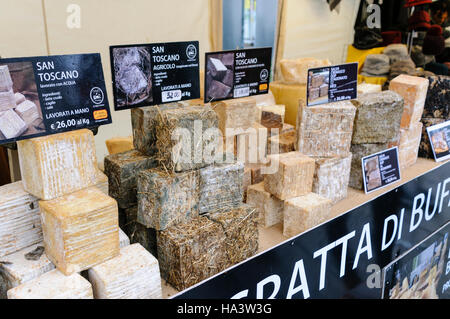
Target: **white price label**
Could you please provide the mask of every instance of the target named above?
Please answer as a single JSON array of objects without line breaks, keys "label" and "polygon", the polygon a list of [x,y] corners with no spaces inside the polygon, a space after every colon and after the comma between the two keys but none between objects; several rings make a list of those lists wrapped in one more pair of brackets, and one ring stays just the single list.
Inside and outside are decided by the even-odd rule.
[{"label": "white price label", "polygon": [[173,90],[169,91],[163,91],[162,94],[162,101],[163,103],[176,101],[180,101],[182,97],[182,93],[181,90]]},{"label": "white price label", "polygon": [[249,96],[250,94],[250,88],[248,87],[244,87],[242,88],[236,88],[234,91],[234,98],[245,97]]}]

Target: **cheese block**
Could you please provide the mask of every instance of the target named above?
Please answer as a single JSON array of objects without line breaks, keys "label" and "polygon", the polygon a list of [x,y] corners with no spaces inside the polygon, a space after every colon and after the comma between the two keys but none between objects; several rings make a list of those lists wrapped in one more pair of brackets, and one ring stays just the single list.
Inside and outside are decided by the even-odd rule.
[{"label": "cheese block", "polygon": [[134,244],[121,249],[119,255],[110,260],[89,269],[89,281],[91,282],[95,299],[162,299],[161,281],[158,260],[147,251],[140,244]]},{"label": "cheese block", "polygon": [[21,119],[19,115],[12,110],[8,110],[0,113],[0,131],[6,139],[10,139],[18,137],[24,133],[28,129],[28,125]]},{"label": "cheese block", "polygon": [[364,83],[359,83],[357,86],[357,92],[358,96],[364,94],[368,93],[372,93],[381,92],[382,90],[382,86],[379,84],[374,84],[368,83],[362,82]]},{"label": "cheese block", "polygon": [[270,84],[270,89],[274,96],[277,104],[285,105],[285,122],[292,125],[296,125],[297,113],[300,99],[306,103],[306,84],[287,84],[277,81],[275,81]]},{"label": "cheese block", "polygon": [[301,101],[298,114],[296,150],[306,155],[311,156],[329,157],[345,155],[349,153],[351,143],[356,109],[349,100],[308,107]]},{"label": "cheese block", "polygon": [[198,171],[191,171],[180,173],[169,173],[158,169],[142,170],[138,176],[138,186],[137,190],[138,206],[137,221],[147,227],[153,228],[157,230],[163,230],[172,225],[181,222],[188,222],[193,218],[198,215],[199,193],[199,180]]},{"label": "cheese block", "polygon": [[440,118],[450,120],[450,105],[448,102],[450,99],[450,76],[436,76],[428,76],[429,86],[425,103],[423,117],[426,118]]},{"label": "cheese block", "polygon": [[16,101],[14,93],[12,89],[9,90],[4,92],[0,91],[0,111],[5,111],[10,110],[16,107]]},{"label": "cheese block", "polygon": [[25,191],[21,181],[5,185],[0,187],[0,258],[42,241],[43,237],[42,232],[38,199]]},{"label": "cheese block", "polygon": [[351,150],[352,156],[350,177],[349,182],[349,186],[356,189],[363,190],[364,188],[363,182],[362,167],[362,161],[361,163],[362,158],[379,152],[388,149],[388,143],[381,143],[379,144],[356,144],[351,146]]},{"label": "cheese block", "polygon": [[168,170],[178,172],[201,168],[213,163],[218,149],[219,141],[218,121],[216,113],[209,107],[201,106],[183,106],[178,108],[168,109],[160,112],[155,122],[156,128],[156,145],[157,151],[156,158],[160,166],[164,166]]},{"label": "cheese block", "polygon": [[133,139],[132,135],[127,137],[117,137],[106,140],[105,143],[107,147],[109,155],[114,154],[115,154],[124,152],[132,150],[134,148],[133,143]]},{"label": "cheese block", "polygon": [[40,201],[41,215],[44,241],[46,254],[59,270],[67,275],[85,270],[116,256],[119,251],[119,239],[118,210],[116,201],[112,198],[103,194],[98,188],[92,187],[49,201]]},{"label": "cheese block", "polygon": [[9,299],[93,299],[93,293],[91,284],[80,275],[76,273],[69,276],[67,276],[56,269],[44,274],[15,288],[9,290],[7,294]]},{"label": "cheese block", "polygon": [[295,146],[297,138],[297,135],[295,131],[292,131],[278,135],[273,136],[268,138],[268,153],[273,154],[278,154],[292,152],[295,150]]},{"label": "cheese block", "polygon": [[264,176],[263,178],[262,169],[265,165],[263,164],[246,164],[246,167],[250,170],[251,180],[251,185],[257,184],[263,182]]},{"label": "cheese block", "polygon": [[400,129],[399,137],[396,141],[389,143],[389,147],[398,146],[399,154],[399,160],[401,169],[407,168],[415,164],[417,160],[420,142],[421,142],[422,130],[423,126],[422,122],[417,122],[409,129]]},{"label": "cheese block", "polygon": [[422,130],[421,139],[418,154],[421,157],[425,158],[434,159],[434,156],[432,148],[427,131],[426,130],[428,127],[440,124],[446,121],[445,119],[439,118],[422,118],[421,121],[423,125]]},{"label": "cheese block", "polygon": [[117,201],[119,208],[125,209],[136,205],[137,201],[137,176],[140,171],[147,169],[153,168],[157,166],[157,162],[154,156],[152,157],[147,156],[135,150],[126,151],[126,152],[105,156],[104,163],[105,173],[108,177],[109,185],[109,195]]},{"label": "cheese block", "polygon": [[282,59],[280,62],[280,68],[283,80],[285,83],[296,84],[307,84],[308,70],[314,68],[331,65],[330,61],[326,58],[325,60],[312,58],[300,58],[296,59]]},{"label": "cheese block", "polygon": [[38,110],[36,104],[29,100],[25,100],[25,101],[16,106],[15,112],[29,125],[35,120],[40,118],[40,115]]},{"label": "cheese block", "polygon": [[276,104],[275,99],[275,98],[270,90],[267,94],[260,94],[252,96],[251,97],[255,102],[257,106],[271,106]]},{"label": "cheese block", "polygon": [[290,199],[285,201],[283,215],[283,235],[286,237],[291,237],[304,232],[328,220],[331,216],[331,210],[332,202],[331,200],[314,193],[310,193],[303,196]]},{"label": "cheese block", "polygon": [[283,105],[266,105],[262,106],[258,106],[259,109],[261,113],[261,124],[267,128],[269,129],[269,133],[270,135],[270,130],[274,128],[281,129],[283,126],[285,115],[285,106]]},{"label": "cheese block", "polygon": [[404,99],[404,108],[400,127],[404,129],[412,129],[420,120],[424,110],[424,106],[427,94],[429,83],[428,79],[402,74],[390,81],[389,90],[396,92]]},{"label": "cheese block", "polygon": [[13,288],[38,277],[43,274],[56,268],[47,257],[44,251],[44,247],[43,243],[39,243],[20,250],[14,253],[1,258],[0,267],[0,299],[6,299],[8,290]]},{"label": "cheese block", "polygon": [[103,172],[99,171],[98,173],[98,177],[97,184],[94,186],[96,187],[102,191],[105,195],[109,195],[109,183],[108,178]]},{"label": "cheese block", "polygon": [[212,165],[199,170],[199,213],[205,213],[227,208],[231,209],[240,205],[243,199],[243,186],[244,164],[238,161],[228,164],[228,163]]},{"label": "cheese block", "polygon": [[352,140],[352,144],[386,143],[395,138],[399,132],[401,119],[403,114],[404,105],[403,98],[397,93],[390,91],[385,91],[378,93],[370,93],[362,95],[356,100],[351,101],[357,108],[354,124],[354,130]]},{"label": "cheese block", "polygon": [[127,246],[130,245],[130,240],[126,234],[123,230],[119,228],[119,248],[122,248]]},{"label": "cheese block", "polygon": [[87,129],[62,133],[53,135],[24,140],[17,142],[20,165],[24,187],[28,192],[41,199],[46,200],[50,200],[82,189],[91,186],[96,185],[101,177],[98,167],[93,133]]},{"label": "cheese block", "polygon": [[284,202],[272,195],[268,192],[264,190],[264,184],[262,181],[261,183],[249,186],[247,192],[247,201],[246,203],[255,207],[256,207],[259,212],[259,225],[265,228],[270,227],[279,223],[283,221],[283,214]]},{"label": "cheese block", "polygon": [[[282,130],[281,128],[280,134],[284,134],[290,132],[295,131],[295,126],[287,123],[283,123]],[[272,134],[271,136],[273,136]]]},{"label": "cheese block", "polygon": [[249,97],[245,98],[233,99],[212,103],[212,107],[217,115],[219,128],[224,136],[231,136],[239,134],[239,129],[246,130],[252,127],[253,123],[261,121],[258,119],[259,113],[255,100]]},{"label": "cheese block", "polygon": [[324,158],[314,158],[316,167],[314,175],[313,188],[313,192],[323,197],[330,199],[333,204],[347,197],[347,192],[350,175],[352,154],[349,152],[347,156]]},{"label": "cheese block", "polygon": [[238,161],[255,164],[261,163],[265,163],[267,160],[267,144],[268,132],[267,128],[262,125],[258,123],[254,123],[251,128],[246,129],[245,133],[237,135],[236,144],[236,154]]},{"label": "cheese block", "polygon": [[15,99],[15,103],[16,105],[20,105],[21,103],[26,101],[26,97],[22,94],[17,92],[17,93],[14,94]]},{"label": "cheese block", "polygon": [[11,90],[13,86],[13,83],[10,74],[9,70],[8,65],[0,65],[0,92],[3,92]]},{"label": "cheese block", "polygon": [[291,152],[282,154],[270,155],[269,158],[271,167],[278,167],[277,171],[272,174],[268,174],[264,176],[264,187],[266,191],[274,195],[281,200],[297,197],[311,192],[315,167],[315,160],[298,152]]}]

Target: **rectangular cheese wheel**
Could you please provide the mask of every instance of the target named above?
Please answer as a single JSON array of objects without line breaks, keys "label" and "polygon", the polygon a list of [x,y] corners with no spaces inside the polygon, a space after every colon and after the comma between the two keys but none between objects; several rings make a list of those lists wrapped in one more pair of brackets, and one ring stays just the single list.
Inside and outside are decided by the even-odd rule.
[{"label": "rectangular cheese wheel", "polygon": [[352,154],[350,153],[346,156],[327,158],[314,158],[316,167],[314,175],[313,188],[313,192],[323,197],[330,199],[333,204],[347,197],[347,192],[350,175]]},{"label": "rectangular cheese wheel", "polygon": [[301,102],[298,113],[297,136],[296,150],[306,155],[311,156],[329,157],[345,155],[349,153],[353,131],[353,125],[355,117],[356,109],[350,101],[341,101],[309,107],[306,107],[305,103]]},{"label": "rectangular cheese wheel", "polygon": [[109,195],[117,201],[119,208],[125,209],[137,205],[137,177],[140,171],[156,167],[157,166],[157,162],[154,156],[152,157],[147,156],[135,150],[131,150],[126,152],[105,156],[104,163],[105,173],[108,177],[109,185]]},{"label": "rectangular cheese wheel", "polygon": [[105,262],[95,266],[88,270],[90,283],[91,282],[95,299],[162,299],[161,281],[158,260],[139,244],[133,244],[121,249],[119,255]]},{"label": "rectangular cheese wheel", "polygon": [[44,251],[44,245],[41,241],[41,243],[33,245],[1,258],[0,269],[0,299],[6,299],[8,290],[18,286],[33,279],[38,277],[43,274],[54,269],[55,267],[47,257]]},{"label": "rectangular cheese wheel", "polygon": [[308,58],[286,59],[282,59],[280,62],[280,67],[282,78],[285,83],[296,84],[306,84],[308,77],[308,70],[314,68],[332,65],[328,59],[323,60],[314,58],[306,57]]},{"label": "rectangular cheese wheel", "polygon": [[277,224],[283,221],[283,214],[284,202],[272,195],[268,192],[264,190],[264,184],[262,181],[261,183],[249,186],[247,192],[247,204],[251,205],[257,208],[259,212],[259,225],[266,228]]},{"label": "rectangular cheese wheel", "polygon": [[171,171],[180,172],[201,168],[213,163],[219,143],[218,119],[216,114],[210,107],[200,106],[182,106],[177,108],[169,109],[160,112],[156,120],[156,147],[157,149],[156,158],[160,165]]},{"label": "rectangular cheese wheel", "polygon": [[274,195],[281,200],[297,197],[311,192],[315,167],[315,160],[298,152],[291,152],[289,153],[277,154],[269,156],[270,164],[271,167],[278,167],[277,171],[272,174],[268,174],[264,176],[264,187],[266,191]]},{"label": "rectangular cheese wheel", "polygon": [[75,273],[71,275],[67,276],[62,273],[59,270],[55,269],[54,270],[47,272],[40,276],[19,286],[9,290],[7,294],[9,299],[93,299],[93,293],[91,284],[79,274]]},{"label": "rectangular cheese wheel", "polygon": [[415,122],[409,129],[405,129],[401,128],[400,131],[399,137],[396,141],[389,143],[388,147],[398,146],[399,154],[399,160],[401,169],[407,168],[415,164],[417,160],[420,142],[421,141],[422,131],[423,126],[422,122]]},{"label": "rectangular cheese wheel", "polygon": [[450,103],[447,102],[450,100],[450,76],[434,75],[436,76],[428,76],[429,86],[425,103],[423,117],[426,118],[439,118],[447,120],[450,120]]},{"label": "rectangular cheese wheel", "polygon": [[134,148],[133,143],[133,139],[132,135],[127,137],[117,137],[106,140],[105,143],[107,147],[109,155],[114,154],[115,154],[124,152],[132,150]]},{"label": "rectangular cheese wheel", "polygon": [[16,113],[29,125],[35,120],[40,118],[40,116],[39,112],[35,103],[29,100],[25,100],[25,101],[17,105],[15,109]]},{"label": "rectangular cheese wheel", "polygon": [[236,144],[236,154],[238,161],[255,164],[261,163],[265,163],[267,160],[267,146],[268,132],[267,128],[262,125],[258,123],[254,123],[251,128],[246,129],[244,133],[237,135]]},{"label": "rectangular cheese wheel", "polygon": [[258,118],[259,114],[255,100],[250,97],[245,98],[233,99],[212,103],[212,107],[217,115],[219,128],[224,136],[230,136],[240,134],[239,129],[245,130],[251,127],[255,122],[259,122]]},{"label": "rectangular cheese wheel", "polygon": [[286,237],[293,237],[326,221],[330,218],[332,201],[314,193],[310,193],[303,196],[290,199],[285,201],[283,215],[283,235]]},{"label": "rectangular cheese wheel", "polygon": [[163,230],[175,223],[184,222],[188,222],[193,218],[198,215],[199,191],[199,180],[198,171],[191,171],[180,173],[169,173],[159,169],[142,170],[138,176],[138,186],[137,190],[138,206],[137,221],[147,227],[153,228],[157,230]]},{"label": "rectangular cheese wheel", "polygon": [[22,249],[42,241],[43,237],[42,232],[38,199],[25,191],[21,181],[10,184],[4,185],[0,187],[0,258],[6,255],[11,254]]},{"label": "rectangular cheese wheel", "polygon": [[359,96],[357,100],[351,100],[357,109],[354,124],[352,142],[354,144],[387,143],[393,139],[395,139],[399,132],[401,119],[403,114],[404,105],[403,98],[398,94],[392,91],[384,91],[379,93],[370,93]]},{"label": "rectangular cheese wheel", "polygon": [[440,124],[446,121],[445,119],[439,118],[422,118],[421,121],[423,125],[422,130],[421,139],[418,153],[420,157],[434,159],[434,156],[430,141],[426,130],[428,127]]},{"label": "rectangular cheese wheel", "polygon": [[227,208],[231,209],[240,205],[243,199],[243,186],[244,164],[241,162],[236,161],[228,164],[227,163],[212,165],[199,170],[199,213],[205,213]]},{"label": "rectangular cheese wheel", "polygon": [[16,101],[14,93],[12,89],[11,89],[7,91],[0,91],[0,111],[4,111],[11,110],[16,107]]},{"label": "rectangular cheese wheel", "polygon": [[412,129],[421,118],[424,111],[424,107],[429,85],[429,80],[421,77],[412,76],[404,74],[402,74],[390,81],[389,90],[396,92],[404,99],[404,108],[400,126],[404,129]]},{"label": "rectangular cheese wheel", "polygon": [[26,97],[22,94],[17,92],[17,93],[14,94],[15,100],[15,104],[18,105],[19,105],[26,100]]},{"label": "rectangular cheese wheel", "polygon": [[0,65],[0,92],[8,91],[12,89],[13,85],[13,84],[9,70],[8,65]]},{"label": "rectangular cheese wheel", "polygon": [[306,103],[306,84],[287,84],[277,81],[275,81],[270,84],[270,89],[274,96],[277,104],[285,105],[285,122],[291,125],[296,125],[297,113],[298,111],[299,101],[303,101]]},{"label": "rectangular cheese wheel", "polygon": [[62,133],[20,141],[17,142],[20,165],[24,187],[29,192],[40,199],[49,200],[77,191],[90,186],[96,185],[101,177],[98,167],[93,133],[87,129],[80,130]]},{"label": "rectangular cheese wheel", "polygon": [[270,137],[269,136],[268,143],[268,153],[273,154],[278,154],[292,152],[295,150],[295,146],[297,138],[297,135],[295,131],[289,131],[291,132],[284,133]]},{"label": "rectangular cheese wheel", "polygon": [[46,254],[59,270],[68,275],[88,269],[117,255],[119,251],[119,240],[118,209],[116,201],[112,198],[104,194],[99,189],[91,187],[50,201],[40,201],[42,224]]},{"label": "rectangular cheese wheel", "polygon": [[28,129],[28,125],[22,119],[18,114],[11,109],[3,112],[0,115],[0,131],[6,139],[10,139],[18,137],[24,133]]},{"label": "rectangular cheese wheel", "polygon": [[372,93],[381,92],[382,90],[382,86],[379,84],[374,84],[368,83],[362,82],[364,83],[359,83],[357,87],[357,92],[358,96],[364,94],[368,93]]}]

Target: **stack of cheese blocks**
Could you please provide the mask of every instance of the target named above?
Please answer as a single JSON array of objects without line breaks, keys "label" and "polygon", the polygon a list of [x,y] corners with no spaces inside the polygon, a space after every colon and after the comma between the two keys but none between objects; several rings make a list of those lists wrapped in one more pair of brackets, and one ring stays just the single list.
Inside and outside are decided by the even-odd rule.
[{"label": "stack of cheese blocks", "polygon": [[429,86],[425,103],[424,110],[421,121],[423,123],[422,136],[419,151],[419,156],[421,157],[434,159],[434,156],[426,129],[431,126],[443,123],[450,120],[450,76],[436,76],[428,76]]},{"label": "stack of cheese blocks", "polygon": [[184,103],[173,103],[132,109],[132,119],[134,150],[105,157],[105,170],[110,182],[110,193],[117,201],[120,208],[124,210],[127,231],[132,242],[138,242],[158,258],[162,278],[178,290],[183,290],[255,254],[258,247],[257,212],[255,208],[242,203],[244,164],[235,160],[234,154],[225,154],[219,149],[221,136],[213,136],[212,132],[219,133],[217,115],[210,106]]},{"label": "stack of cheese blocks", "polygon": [[309,69],[314,68],[331,65],[330,61],[312,58],[300,58],[296,59],[283,59],[280,61],[281,79],[270,84],[270,89],[275,97],[277,104],[285,105],[286,109],[285,119],[287,124],[296,125],[297,111],[300,100],[306,102],[306,89]]},{"label": "stack of cheese blocks", "polygon": [[353,135],[351,141],[351,147],[352,157],[350,178],[349,185],[354,188],[360,190],[364,189],[363,180],[361,159],[366,156],[388,149],[390,144],[398,140],[400,131],[400,125],[403,114],[403,97],[392,91],[383,91],[363,94],[356,99],[351,101],[356,106],[356,114],[353,127]]},{"label": "stack of cheese blocks", "polygon": [[13,84],[9,70],[7,65],[1,65],[0,68],[0,139],[11,139],[20,136],[27,131],[34,121],[40,118],[40,116],[36,105],[31,101],[26,99],[24,95],[20,93],[14,93],[13,88]]},{"label": "stack of cheese blocks", "polygon": [[[16,222],[4,230],[11,232],[10,243],[16,245],[18,250],[2,259],[2,277],[7,288],[7,297],[13,299],[36,299],[133,298],[161,298],[161,288],[158,263],[156,259],[139,245],[129,246],[128,238],[118,228],[118,212],[116,200],[103,193],[96,185],[105,176],[98,170],[93,133],[85,129],[77,131],[57,134],[18,142],[19,157],[23,181],[9,186],[13,190],[8,201],[10,216],[6,215],[6,219],[18,214],[24,197],[30,201],[28,211],[30,216],[40,215],[40,225],[33,225],[33,232],[40,231],[43,237],[30,241],[32,233],[30,229],[28,233],[18,232],[26,227]],[[26,215],[22,220],[27,220],[28,230],[33,221]],[[132,282],[140,284],[130,286]],[[22,246],[28,246],[25,250]]]},{"label": "stack of cheese blocks", "polygon": [[400,75],[390,81],[389,89],[394,92],[398,93],[404,100],[404,109],[400,124],[400,133],[397,139],[389,143],[388,147],[392,147],[397,146],[399,151],[399,160],[401,169],[407,168],[415,164],[417,160],[419,147],[421,139],[423,125],[421,119],[424,111],[424,107],[429,85],[429,80],[424,78],[406,75]]}]

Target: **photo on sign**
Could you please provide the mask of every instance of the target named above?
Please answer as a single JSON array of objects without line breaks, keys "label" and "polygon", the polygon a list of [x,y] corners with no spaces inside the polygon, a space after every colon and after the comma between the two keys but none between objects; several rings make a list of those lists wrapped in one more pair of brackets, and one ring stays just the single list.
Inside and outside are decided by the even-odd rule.
[{"label": "photo on sign", "polygon": [[324,68],[322,69],[308,70],[308,104],[309,106],[327,103],[329,98],[329,84],[330,68]]},{"label": "photo on sign", "polygon": [[135,107],[148,105],[153,102],[152,87],[152,75],[150,46],[132,46],[128,47],[117,47],[112,49],[114,82],[113,85],[116,108],[129,108],[131,105]]},{"label": "photo on sign", "polygon": [[220,53],[207,55],[207,61],[205,77],[205,83],[206,99],[207,101],[220,100],[233,97],[234,73],[234,52],[228,53]]},{"label": "photo on sign", "polygon": [[433,126],[427,128],[428,135],[436,161],[442,161],[450,158],[450,122],[449,121]]},{"label": "photo on sign", "polygon": [[45,126],[44,122],[35,80],[33,66],[31,62],[17,62],[13,63],[0,64],[0,141],[39,134],[45,132]]},{"label": "photo on sign", "polygon": [[367,191],[370,191],[381,186],[382,186],[381,175],[379,161],[378,156],[373,156],[375,157],[369,158],[364,160],[364,172],[367,185]]}]

